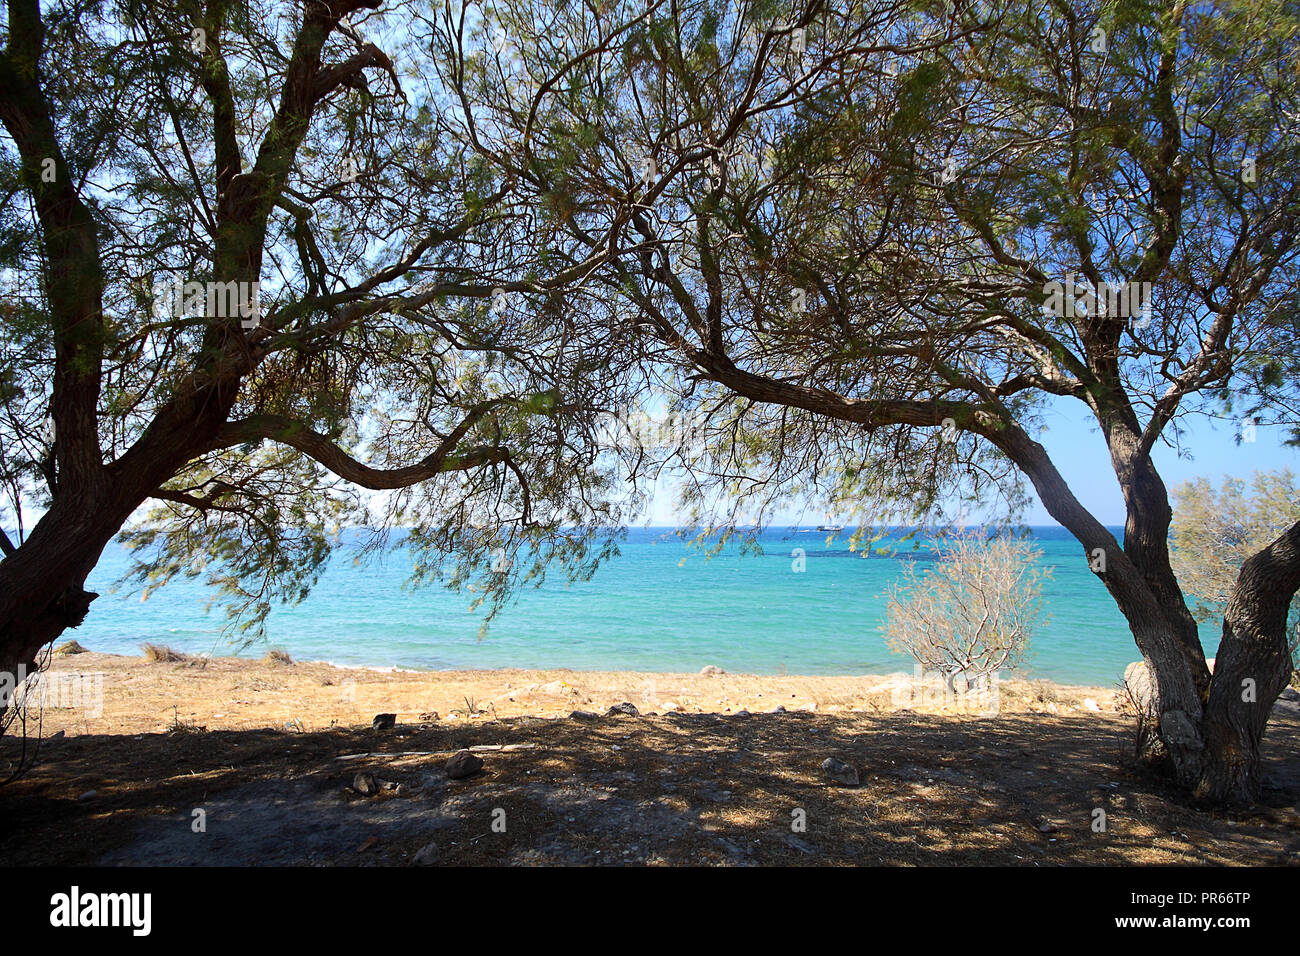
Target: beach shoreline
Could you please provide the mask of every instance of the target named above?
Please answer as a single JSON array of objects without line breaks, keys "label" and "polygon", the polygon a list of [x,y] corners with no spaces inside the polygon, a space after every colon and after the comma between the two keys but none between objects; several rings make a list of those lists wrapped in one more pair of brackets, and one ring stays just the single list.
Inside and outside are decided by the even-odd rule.
[{"label": "beach shoreline", "polygon": [[368,725],[377,714],[396,714],[399,725],[520,717],[565,718],[576,712],[602,715],[613,705],[630,703],[641,713],[735,714],[745,712],[887,713],[902,710],[977,718],[1009,713],[1118,713],[1117,687],[1069,685],[1038,679],[996,679],[960,696],[934,680],[919,682],[914,674],[860,675],[766,675],[714,672],[689,673],[515,669],[424,671],[262,658],[188,656],[171,661],[87,651],[54,655],[37,696],[45,733],[86,734],[139,734],[194,727],[208,730],[291,729],[303,731]]}]

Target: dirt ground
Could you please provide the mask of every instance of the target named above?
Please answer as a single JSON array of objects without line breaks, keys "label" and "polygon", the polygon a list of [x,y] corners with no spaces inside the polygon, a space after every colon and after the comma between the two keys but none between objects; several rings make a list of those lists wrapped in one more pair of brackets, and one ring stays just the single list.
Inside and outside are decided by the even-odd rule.
[{"label": "dirt ground", "polygon": [[[40,726],[28,725],[30,772],[0,790],[0,859],[9,864],[349,865],[468,864],[942,865],[1181,864],[1291,865],[1300,862],[1300,705],[1280,701],[1266,740],[1265,788],[1261,805],[1248,813],[1202,812],[1182,805],[1165,781],[1132,764],[1132,727],[1116,706],[1114,690],[1009,682],[998,686],[996,715],[931,698],[899,710],[901,678],[780,677],[529,672],[398,673],[232,659],[147,663],[140,658],[80,654],[55,659]],[[448,779],[448,756],[474,747],[484,769],[468,779]],[[837,784],[820,767],[831,756],[859,770],[861,786]],[[23,742],[13,735],[0,740],[0,770],[20,758]],[[397,713],[396,728],[375,731],[369,721],[377,713]],[[641,716],[605,713],[622,700],[635,704]],[[102,700],[89,700],[94,682],[102,682]]]}]

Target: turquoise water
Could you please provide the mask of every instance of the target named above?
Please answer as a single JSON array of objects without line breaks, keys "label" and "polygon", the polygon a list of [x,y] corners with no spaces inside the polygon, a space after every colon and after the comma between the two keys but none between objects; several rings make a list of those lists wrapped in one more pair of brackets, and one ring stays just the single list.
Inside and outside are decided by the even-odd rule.
[{"label": "turquoise water", "polygon": [[[663,529],[631,528],[618,556],[599,570],[591,581],[570,586],[559,580],[526,592],[494,620],[485,639],[478,640],[480,615],[468,613],[469,597],[434,587],[415,591],[402,588],[410,567],[405,551],[392,552],[379,564],[355,565],[345,544],[315,591],[300,606],[276,606],[268,623],[269,640],[298,659],[327,660],[341,664],[431,669],[488,668],[571,668],[577,670],[693,671],[709,664],[742,673],[873,674],[911,670],[911,659],[890,652],[879,629],[884,617],[883,595],[908,560],[934,560],[930,550],[890,557],[850,552],[844,536],[827,546],[825,533],[765,532],[761,557],[729,551],[708,560]],[[1125,623],[1106,590],[1088,569],[1081,547],[1061,528],[1035,528],[1034,537],[1054,575],[1042,587],[1047,620],[1035,636],[1022,674],[1071,683],[1111,684],[1138,655]],[[199,581],[176,581],[141,602],[138,595],[107,593],[128,564],[126,552],[112,544],[91,577],[89,588],[102,593],[82,627],[70,634],[92,650],[134,654],[145,640],[189,652],[231,653],[220,610],[203,612],[209,594]],[[806,571],[793,571],[791,553],[796,546],[806,551]],[[1217,647],[1218,630],[1205,626],[1201,635],[1208,652]],[[254,645],[244,654],[260,657],[266,647]]]}]

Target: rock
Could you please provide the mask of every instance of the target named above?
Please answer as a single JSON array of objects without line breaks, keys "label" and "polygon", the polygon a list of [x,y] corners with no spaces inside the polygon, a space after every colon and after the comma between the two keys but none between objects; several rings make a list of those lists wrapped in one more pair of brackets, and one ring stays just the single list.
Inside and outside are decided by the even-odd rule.
[{"label": "rock", "polygon": [[707,665],[699,672],[701,676],[714,676],[727,674],[727,672],[721,668],[714,665]]},{"label": "rock", "polygon": [[788,835],[784,837],[785,843],[798,851],[807,854],[812,854],[816,852],[814,848],[805,842],[792,835]]},{"label": "rock", "polygon": [[396,723],[396,714],[388,713],[382,713],[375,716],[372,721],[372,728],[376,730],[381,730],[392,729]]},{"label": "rock", "polygon": [[1060,828],[1058,825],[1049,821],[1043,821],[1038,826],[1038,831],[1045,834],[1054,833],[1058,832]]},{"label": "rock", "polygon": [[629,702],[623,702],[612,706],[607,711],[606,716],[623,715],[635,717],[640,716],[640,712],[634,705]]},{"label": "rock", "polygon": [[835,782],[845,786],[855,787],[860,785],[860,779],[858,771],[855,767],[834,757],[828,757],[821,763],[821,768],[828,777]]},{"label": "rock", "polygon": [[441,853],[440,848],[436,842],[430,842],[416,852],[413,858],[413,864],[419,866],[428,866],[435,865],[440,858]]},{"label": "rock", "polygon": [[86,800],[93,799],[97,794],[97,790],[92,789],[85,792],[78,796],[78,800]]},{"label": "rock", "polygon": [[1154,682],[1144,661],[1137,661],[1129,664],[1124,671],[1124,685],[1130,698],[1142,713],[1153,714],[1158,713],[1158,697]]},{"label": "rock", "polygon": [[355,791],[366,796],[371,796],[379,792],[380,787],[373,774],[366,772],[356,774],[352,786]]},{"label": "rock", "polygon": [[419,716],[420,721],[425,722],[433,722],[439,720],[439,715],[437,711],[422,712]]},{"label": "rock", "polygon": [[666,701],[661,704],[661,710],[667,713],[673,713],[681,710],[681,706],[675,701]]},{"label": "rock", "polygon": [[750,712],[746,709],[742,709],[737,711],[734,716],[742,718],[747,718],[751,716]]},{"label": "rock", "polygon": [[785,707],[781,705],[777,705],[770,713],[785,713],[787,712]]},{"label": "rock", "polygon": [[483,760],[468,750],[460,750],[449,758],[446,765],[446,771],[449,778],[454,780],[467,778],[481,771],[484,765]]},{"label": "rock", "polygon": [[588,721],[594,721],[599,719],[599,715],[592,712],[579,710],[574,710],[569,714],[569,719],[573,720]]}]

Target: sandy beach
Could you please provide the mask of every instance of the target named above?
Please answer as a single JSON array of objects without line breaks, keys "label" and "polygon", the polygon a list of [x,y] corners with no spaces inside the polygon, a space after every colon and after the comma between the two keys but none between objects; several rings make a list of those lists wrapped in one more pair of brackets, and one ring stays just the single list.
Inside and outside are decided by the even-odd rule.
[{"label": "sandy beach", "polygon": [[[0,741],[0,768],[26,762],[26,773],[0,791],[0,858],[12,865],[771,865],[899,865],[1294,864],[1300,861],[1300,717],[1292,705],[1276,713],[1264,746],[1265,790],[1258,806],[1236,815],[1189,808],[1167,780],[1133,762],[1133,722],[1118,706],[1115,689],[1005,680],[996,687],[996,714],[935,698],[907,699],[909,676],[833,677],[504,670],[445,672],[387,671],[236,658],[166,660],[80,652],[55,657],[25,739],[14,729]],[[396,714],[395,727],[372,728],[376,714]]]},{"label": "sandy beach", "polygon": [[603,714],[614,704],[630,703],[644,714],[798,711],[824,713],[884,713],[899,710],[977,718],[999,713],[1057,713],[1116,712],[1116,688],[1067,686],[1046,681],[1001,680],[963,696],[947,693],[936,680],[920,686],[912,675],[817,676],[704,673],[693,674],[543,670],[418,671],[345,667],[317,662],[283,662],[272,658],[194,657],[170,661],[88,652],[53,656],[42,701],[45,733],[126,734],[161,732],[180,726],[211,730],[290,729],[305,731],[370,725],[374,715],[392,712],[403,725],[519,717],[565,718],[575,711]]}]

